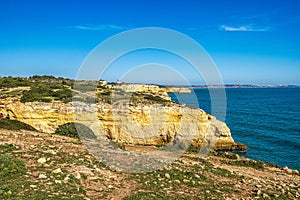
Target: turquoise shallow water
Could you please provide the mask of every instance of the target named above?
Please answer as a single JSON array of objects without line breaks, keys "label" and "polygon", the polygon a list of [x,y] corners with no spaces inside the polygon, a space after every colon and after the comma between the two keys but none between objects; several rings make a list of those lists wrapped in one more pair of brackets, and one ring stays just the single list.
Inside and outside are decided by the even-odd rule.
[{"label": "turquoise shallow water", "polygon": [[[274,163],[280,166],[287,166],[291,168],[300,170],[300,88],[231,88],[226,90],[227,102],[226,122],[230,129],[233,137],[236,141],[246,144],[248,148],[247,152],[242,155],[246,157]],[[190,105],[198,106],[207,112],[211,114],[211,103],[209,93],[207,89],[194,89],[194,94],[174,94],[170,93],[171,98],[176,101]],[[197,101],[193,100],[195,96]]]}]

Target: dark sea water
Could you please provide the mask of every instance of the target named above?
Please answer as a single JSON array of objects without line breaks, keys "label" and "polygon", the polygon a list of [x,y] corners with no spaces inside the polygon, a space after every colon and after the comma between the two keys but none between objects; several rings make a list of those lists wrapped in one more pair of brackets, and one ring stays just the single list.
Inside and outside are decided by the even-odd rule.
[{"label": "dark sea water", "polygon": [[[226,123],[231,130],[232,135],[235,141],[246,144],[248,147],[247,153],[241,154],[246,157],[274,163],[280,166],[287,166],[290,168],[300,170],[300,88],[231,88],[226,90],[227,104]],[[207,89],[195,89],[194,91],[197,98],[199,107],[206,111],[207,113],[211,113],[211,103],[209,93]],[[197,105],[193,99],[193,94],[171,94],[170,95],[172,99],[188,105]]]}]

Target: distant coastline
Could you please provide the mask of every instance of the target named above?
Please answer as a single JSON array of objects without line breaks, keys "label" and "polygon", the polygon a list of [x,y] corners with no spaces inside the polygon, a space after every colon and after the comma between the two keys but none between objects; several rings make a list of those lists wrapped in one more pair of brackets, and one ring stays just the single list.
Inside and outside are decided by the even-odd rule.
[{"label": "distant coastline", "polygon": [[224,85],[199,85],[185,86],[181,85],[177,86],[171,86],[169,85],[165,87],[169,87],[184,88],[198,89],[197,88],[201,89],[202,88],[300,88],[300,85],[266,85],[261,85],[243,84],[226,84]]}]

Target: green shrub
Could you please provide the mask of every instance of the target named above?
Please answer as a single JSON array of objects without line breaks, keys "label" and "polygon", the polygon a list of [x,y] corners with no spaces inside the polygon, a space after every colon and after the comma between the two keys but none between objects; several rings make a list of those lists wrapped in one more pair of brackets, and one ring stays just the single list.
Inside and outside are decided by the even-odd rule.
[{"label": "green shrub", "polygon": [[103,91],[102,92],[97,94],[97,98],[96,101],[98,102],[102,102],[111,104],[112,102],[112,98],[111,96],[112,92],[110,91],[105,90]]},{"label": "green shrub", "polygon": [[233,159],[238,159],[239,155],[235,153],[231,152],[227,152],[217,151],[211,150],[209,154],[210,155],[216,156],[224,158]]},{"label": "green shrub", "polygon": [[96,91],[97,86],[97,82],[91,81],[77,81],[74,87],[74,89],[84,93],[90,91]]},{"label": "green shrub", "polygon": [[236,166],[249,167],[260,170],[263,170],[265,166],[265,165],[262,161],[256,160],[236,160],[238,161],[230,162],[223,161],[224,163],[229,164]]},{"label": "green shrub", "polygon": [[31,102],[38,101],[47,102],[51,102],[53,98],[55,100],[60,100],[66,102],[70,102],[73,94],[72,90],[61,84],[54,84],[38,83],[40,84],[33,85],[30,90],[27,91],[23,91],[21,99],[21,102]]},{"label": "green shrub", "polygon": [[21,122],[17,120],[12,120],[6,119],[2,118],[4,119],[0,119],[0,127],[1,129],[12,130],[22,130],[37,131],[35,128],[25,123]]},{"label": "green shrub", "polygon": [[24,164],[23,161],[16,159],[10,156],[3,154],[5,155],[0,155],[0,180],[6,180],[15,178],[23,175],[26,173],[26,169]]},{"label": "green shrub", "polygon": [[68,123],[61,125],[55,130],[55,134],[71,137],[75,138],[79,138],[79,136],[78,132],[80,133],[80,137],[82,137],[92,139],[96,139],[96,137],[91,129],[84,125],[79,123],[73,122],[69,122],[71,123]]},{"label": "green shrub", "polygon": [[3,144],[5,145],[0,145],[0,154],[9,153],[13,151],[18,149],[19,147],[18,148],[12,144]]},{"label": "green shrub", "polygon": [[31,85],[30,81],[26,78],[14,77],[1,77],[0,80],[0,88],[13,88],[23,86],[29,86]]},{"label": "green shrub", "polygon": [[171,102],[161,97],[151,93],[139,92],[134,92],[131,98],[131,101],[135,103],[141,103],[156,104],[169,105],[167,104]]}]

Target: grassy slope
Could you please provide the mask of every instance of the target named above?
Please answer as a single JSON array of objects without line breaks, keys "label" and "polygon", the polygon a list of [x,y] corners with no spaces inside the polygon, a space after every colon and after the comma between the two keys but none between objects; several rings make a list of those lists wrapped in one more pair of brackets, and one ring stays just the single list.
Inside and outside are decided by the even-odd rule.
[{"label": "grassy slope", "polygon": [[228,154],[214,154],[205,159],[200,159],[196,153],[186,153],[171,165],[151,173],[129,174],[111,170],[88,153],[86,149],[77,138],[26,131],[21,132],[8,130],[0,130],[0,168],[6,169],[5,175],[0,172],[0,199],[82,199],[86,198],[93,199],[206,199],[244,198],[249,199],[257,198],[264,199],[299,199],[300,181],[300,176],[293,171],[288,172],[263,163],[249,160]]}]

